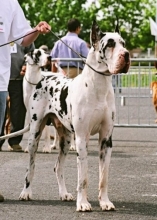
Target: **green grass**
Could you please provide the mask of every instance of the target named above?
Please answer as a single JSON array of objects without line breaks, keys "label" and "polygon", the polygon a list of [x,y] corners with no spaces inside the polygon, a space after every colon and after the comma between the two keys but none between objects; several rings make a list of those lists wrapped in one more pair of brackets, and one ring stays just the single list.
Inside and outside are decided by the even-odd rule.
[{"label": "green grass", "polygon": [[134,74],[130,74],[122,75],[120,77],[121,83],[121,87],[150,87],[151,82],[153,81],[157,81],[157,76],[155,74],[155,69],[151,70],[150,74],[149,72],[149,68],[147,72],[146,69],[144,69],[144,71],[140,70],[140,74],[135,73],[132,71],[130,72]]}]

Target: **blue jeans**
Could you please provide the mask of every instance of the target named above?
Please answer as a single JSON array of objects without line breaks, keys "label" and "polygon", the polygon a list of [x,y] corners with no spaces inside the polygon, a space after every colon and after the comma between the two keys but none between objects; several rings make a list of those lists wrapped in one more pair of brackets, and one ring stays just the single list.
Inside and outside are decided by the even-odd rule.
[{"label": "blue jeans", "polygon": [[1,133],[4,120],[5,116],[6,105],[6,101],[8,93],[7,91],[0,91],[0,133]]}]

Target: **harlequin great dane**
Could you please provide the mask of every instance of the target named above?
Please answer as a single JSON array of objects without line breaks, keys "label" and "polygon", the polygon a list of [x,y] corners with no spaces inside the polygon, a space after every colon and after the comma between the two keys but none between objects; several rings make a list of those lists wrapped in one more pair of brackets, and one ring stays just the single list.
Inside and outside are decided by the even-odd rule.
[{"label": "harlequin great dane", "polygon": [[56,162],[55,170],[59,187],[59,195],[62,200],[73,200],[73,196],[67,192],[63,173],[64,163],[70,146],[71,134],[75,131],[77,158],[78,174],[77,197],[77,211],[89,211],[92,209],[87,197],[88,172],[87,157],[87,148],[90,136],[99,133],[99,202],[102,210],[113,210],[116,208],[109,199],[107,190],[108,186],[108,177],[109,167],[112,149],[112,137],[111,139],[115,117],[115,105],[114,94],[112,86],[112,74],[127,73],[130,63],[130,58],[129,53],[124,46],[124,41],[117,31],[114,33],[110,32],[102,33],[95,21],[93,23],[91,33],[91,42],[92,46],[87,57],[85,66],[82,73],[73,79],[69,79],[63,76],[56,76],[46,77],[39,82],[29,102],[29,108],[31,119],[30,127],[29,148],[30,160],[25,179],[25,184],[19,198],[21,200],[29,200],[32,196],[31,186],[34,173],[35,161],[35,157],[37,150],[40,137],[48,117],[50,117],[59,134],[60,144],[60,149],[57,164]]},{"label": "harlequin great dane", "polygon": [[[35,88],[35,87],[37,84],[42,78],[46,73],[50,75],[54,74],[51,72],[45,72],[40,69],[43,67],[45,67],[48,62],[50,58],[50,56],[42,49],[34,49],[34,50],[25,55],[26,69],[26,70],[23,81],[23,96],[24,102],[26,109],[28,109],[29,100],[31,95]],[[50,145],[50,131],[49,126],[45,126],[44,133],[44,138],[45,144],[43,148],[43,152],[48,153],[49,153],[51,152],[51,148],[54,148],[56,145],[57,140],[55,138],[53,145]],[[29,122],[29,113],[27,110],[26,122],[26,123]],[[23,151],[28,152],[28,147]]]}]

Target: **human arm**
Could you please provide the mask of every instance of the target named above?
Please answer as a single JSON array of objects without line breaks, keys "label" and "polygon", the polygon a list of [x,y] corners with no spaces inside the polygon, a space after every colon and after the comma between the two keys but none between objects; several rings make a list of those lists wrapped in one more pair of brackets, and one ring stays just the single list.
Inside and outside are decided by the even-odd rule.
[{"label": "human arm", "polygon": [[83,41],[81,44],[81,49],[80,47],[81,52],[82,53],[80,54],[86,58],[88,54],[89,50],[89,48],[87,46],[86,42]]},{"label": "human arm", "polygon": [[[40,34],[44,34],[48,33],[51,29],[51,27],[47,22],[43,21],[42,21],[40,22],[39,23],[34,29],[33,28],[31,32],[33,32],[35,33],[33,33],[24,37],[22,42],[21,45],[23,46],[27,46],[29,45],[36,40],[36,39],[39,35]],[[37,31],[35,32],[33,31]]]}]

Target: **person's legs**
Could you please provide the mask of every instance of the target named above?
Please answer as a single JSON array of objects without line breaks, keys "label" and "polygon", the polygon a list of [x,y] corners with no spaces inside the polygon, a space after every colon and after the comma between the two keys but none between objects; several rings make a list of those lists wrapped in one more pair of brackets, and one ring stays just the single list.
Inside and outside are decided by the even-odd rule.
[{"label": "person's legs", "polygon": [[[21,130],[24,126],[26,110],[23,101],[23,93],[22,80],[14,80],[9,82],[9,87],[8,87],[10,99],[10,108],[11,126],[11,133]],[[8,141],[9,145],[13,148],[14,151],[19,151],[23,149],[19,146],[20,141],[21,142],[23,135],[19,135],[21,136],[14,137],[9,139]]]},{"label": "person's legs", "polygon": [[[8,93],[7,91],[2,92],[4,91],[0,91],[0,133],[1,133],[4,120],[5,114],[6,102],[6,100]],[[0,202],[3,202],[4,201],[4,197],[0,194]]]},{"label": "person's legs", "polygon": [[7,97],[8,93],[7,91],[0,91],[0,132],[1,134],[2,129],[5,116],[6,102]]},{"label": "person's legs", "polygon": [[[5,135],[5,128],[6,120],[7,110],[6,108],[5,115],[2,127],[0,135],[1,136]],[[0,141],[0,152],[3,144],[4,144],[5,140],[5,139],[1,140]]]},{"label": "person's legs", "polygon": [[68,68],[62,68],[66,74],[68,78],[73,78],[80,74],[82,71],[82,70],[74,67],[70,68],[66,67]]}]

